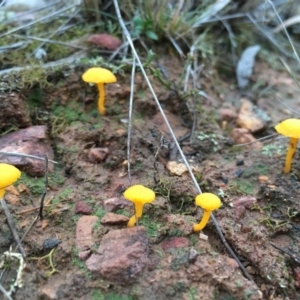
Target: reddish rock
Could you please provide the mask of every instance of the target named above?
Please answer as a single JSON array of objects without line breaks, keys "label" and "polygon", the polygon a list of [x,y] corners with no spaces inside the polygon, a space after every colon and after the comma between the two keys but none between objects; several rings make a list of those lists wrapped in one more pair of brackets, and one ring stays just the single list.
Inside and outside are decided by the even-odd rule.
[{"label": "reddish rock", "polygon": [[243,128],[234,128],[231,133],[230,135],[233,140],[234,144],[240,144],[253,143],[252,145],[258,148],[259,148],[262,146],[260,142],[258,142],[252,134],[247,129]]},{"label": "reddish rock", "polygon": [[109,212],[100,220],[101,224],[106,225],[115,225],[126,224],[129,220],[129,218],[123,215],[113,213]]},{"label": "reddish rock", "polygon": [[86,261],[86,265],[89,270],[100,275],[105,279],[115,282],[125,284],[136,280],[139,275],[148,264],[148,239],[144,227],[136,227],[132,228],[128,228],[110,231],[102,238],[100,246],[95,254],[92,254],[90,258]]},{"label": "reddish rock", "polygon": [[86,261],[90,255],[91,254],[91,250],[85,250],[80,252],[79,251],[78,256],[79,260],[84,261]]},{"label": "reddish rock", "polygon": [[248,130],[252,133],[259,131],[265,128],[267,124],[267,122],[271,120],[270,119],[262,110],[252,104],[250,101],[244,100],[240,109],[237,120],[237,123],[239,126]]},{"label": "reddish rock", "polygon": [[[5,135],[0,138],[0,151],[9,152],[19,153],[38,156],[45,157],[46,154],[49,159],[53,159],[54,155],[48,139],[47,132],[47,126],[34,126],[14,132]],[[0,153],[0,162],[6,163],[14,165],[19,168],[26,173],[31,176],[35,176],[39,177],[44,176],[45,170],[45,162],[41,160],[33,159],[24,157],[1,155]],[[49,162],[48,169],[51,173],[53,170],[53,164]]]},{"label": "reddish rock", "polygon": [[193,224],[192,224],[190,219],[183,215],[177,214],[168,214],[164,216],[164,218],[166,222],[166,226],[169,228],[175,228],[182,232],[184,236],[185,235],[188,235],[192,233],[193,231]]},{"label": "reddish rock", "polygon": [[294,270],[294,278],[295,282],[294,284],[296,288],[299,288],[300,286],[300,268],[298,267],[297,266]]},{"label": "reddish rock", "polygon": [[88,205],[83,201],[78,201],[75,206],[75,213],[78,214],[90,215],[92,212],[92,210],[89,205]]},{"label": "reddish rock", "polygon": [[18,128],[22,128],[26,127],[31,126],[31,123],[29,115],[29,111],[26,106],[25,102],[21,94],[15,93],[1,93],[0,98],[0,110],[1,112],[0,117],[1,131],[3,132],[8,129],[11,129],[13,125]]},{"label": "reddish rock", "polygon": [[105,34],[96,34],[89,36],[88,40],[87,41],[102,48],[103,48],[114,51],[122,45],[122,41],[119,39],[111,35],[107,34],[103,33]]},{"label": "reddish rock", "polygon": [[88,153],[88,160],[93,163],[101,162],[102,161],[108,156],[109,150],[108,148],[92,148]]},{"label": "reddish rock", "polygon": [[222,121],[231,121],[236,119],[237,118],[237,114],[235,110],[232,108],[233,109],[227,108],[222,108],[218,111],[219,117],[219,119]]},{"label": "reddish rock", "polygon": [[187,247],[189,246],[189,242],[188,238],[184,237],[174,237],[164,240],[161,244],[161,246],[164,251],[166,251],[170,249],[183,248]]},{"label": "reddish rock", "polygon": [[57,275],[55,276],[51,276],[46,284],[41,287],[39,291],[39,295],[38,299],[49,300],[57,300],[58,298],[57,293],[59,289],[62,285],[66,284],[65,279],[63,276]]},{"label": "reddish rock", "polygon": [[121,209],[125,208],[126,207],[132,206],[132,203],[128,201],[123,198],[119,198],[115,197],[117,198],[110,198],[103,201],[103,205],[105,210],[111,212]]},{"label": "reddish rock", "polygon": [[75,240],[77,250],[81,251],[90,249],[94,244],[94,240],[92,234],[93,227],[98,220],[98,216],[83,216],[77,221],[76,228],[76,242]]}]

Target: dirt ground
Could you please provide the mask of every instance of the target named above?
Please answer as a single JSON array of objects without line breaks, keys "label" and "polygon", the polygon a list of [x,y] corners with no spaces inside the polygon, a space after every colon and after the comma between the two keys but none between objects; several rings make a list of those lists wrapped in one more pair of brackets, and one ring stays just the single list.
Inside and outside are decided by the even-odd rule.
[{"label": "dirt ground", "polygon": [[[108,251],[113,252],[122,245],[122,253],[134,246],[121,240],[134,235],[126,228],[126,221],[133,213],[133,206],[124,201],[122,193],[129,185],[127,166],[127,136],[130,75],[118,75],[118,83],[106,85],[106,116],[100,116],[96,109],[97,91],[81,81],[79,71],[43,91],[38,86],[18,93],[30,113],[21,126],[47,125],[51,146],[54,151],[54,160],[59,162],[49,174],[49,184],[45,201],[44,219],[34,224],[24,239],[23,245],[27,255],[25,268],[22,274],[23,284],[13,295],[14,300],[33,299],[158,299],[300,299],[299,218],[299,180],[300,172],[299,153],[295,154],[291,174],[283,174],[282,169],[286,153],[287,139],[282,139],[240,147],[233,146],[237,139],[230,136],[236,124],[242,97],[255,104],[269,115],[270,120],[262,131],[255,134],[256,138],[274,133],[273,125],[293,115],[288,109],[276,101],[276,97],[292,108],[299,111],[298,88],[287,73],[272,70],[266,63],[258,62],[250,91],[251,97],[241,96],[235,88],[235,79],[229,80],[213,74],[203,74],[200,84],[207,97],[198,97],[193,107],[191,99],[182,100],[177,93],[164,87],[155,79],[151,77],[155,90],[178,139],[191,134],[180,142],[183,150],[203,191],[217,193],[224,204],[214,214],[227,241],[251,276],[252,281],[248,280],[226,249],[211,220],[203,232],[209,239],[199,239],[199,233],[192,233],[192,225],[201,219],[202,211],[195,207],[194,200],[197,192],[187,172],[176,176],[176,169],[180,169],[182,161],[172,142],[159,150],[162,138],[170,141],[170,135],[141,74],[136,74],[131,146],[131,168],[132,184],[143,184],[153,189],[157,196],[154,204],[146,206],[138,227],[132,229],[141,245],[133,245],[145,253],[129,256],[112,270],[108,265],[94,271],[87,262],[109,242],[108,237],[117,244]],[[7,201],[20,236],[25,233],[36,216],[37,210],[28,210],[38,207],[44,187],[44,177],[32,178],[24,173],[15,186],[20,193],[7,192]],[[95,217],[92,227],[92,241],[86,257],[78,245],[78,226],[84,216],[89,223]],[[0,252],[8,251],[12,238],[3,214],[0,220]],[[169,55],[160,61],[170,78],[176,82],[180,75],[173,67],[182,63]],[[126,217],[120,221],[100,222],[110,211],[107,205],[109,198],[122,203],[114,213]],[[8,263],[1,284],[8,289],[16,273],[17,266]],[[49,274],[49,257],[43,257],[53,248],[51,255],[55,269]],[[49,239],[61,242],[54,248],[42,244]],[[118,271],[122,264],[129,265],[127,274]],[[231,113],[228,119],[222,115],[222,109],[228,109]],[[194,114],[196,118],[196,128],[191,132]]]}]

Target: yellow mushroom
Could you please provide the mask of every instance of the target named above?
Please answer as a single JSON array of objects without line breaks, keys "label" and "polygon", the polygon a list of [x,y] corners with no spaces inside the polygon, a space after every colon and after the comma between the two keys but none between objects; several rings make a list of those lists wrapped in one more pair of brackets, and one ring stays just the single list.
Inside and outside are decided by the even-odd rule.
[{"label": "yellow mushroom", "polygon": [[99,92],[98,107],[98,109],[101,115],[104,115],[106,111],[105,110],[104,104],[105,98],[105,93],[104,84],[107,83],[112,83],[117,81],[117,80],[114,74],[110,71],[104,68],[96,67],[95,67],[88,69],[82,76],[83,81],[84,81],[88,83],[92,83],[97,84]]},{"label": "yellow mushroom", "polygon": [[212,211],[218,209],[222,204],[220,198],[215,195],[211,193],[203,193],[199,195],[198,195],[195,200],[196,205],[201,207],[204,211],[201,222],[198,224],[194,224],[193,229],[195,231],[201,231],[206,225],[210,217]]},{"label": "yellow mushroom", "polygon": [[123,193],[123,194],[125,198],[126,199],[134,203],[135,207],[135,215],[131,217],[127,224],[127,227],[132,227],[135,225],[139,218],[141,218],[144,204],[153,202],[155,199],[155,194],[151,189],[147,188],[142,185],[134,185],[130,187]]},{"label": "yellow mushroom", "polygon": [[2,199],[5,193],[5,188],[13,184],[21,175],[21,173],[19,169],[12,165],[4,163],[0,163],[0,199]]},{"label": "yellow mushroom", "polygon": [[289,173],[291,169],[292,160],[295,153],[298,141],[300,137],[300,120],[291,118],[292,119],[287,119],[275,126],[275,128],[278,133],[290,138],[289,144],[286,156],[285,164],[284,169],[284,173]]}]

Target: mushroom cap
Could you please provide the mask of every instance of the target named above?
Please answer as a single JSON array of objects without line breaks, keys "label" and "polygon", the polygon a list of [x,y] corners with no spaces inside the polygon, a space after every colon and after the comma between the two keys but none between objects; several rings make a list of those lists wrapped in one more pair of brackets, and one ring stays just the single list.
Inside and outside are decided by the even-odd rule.
[{"label": "mushroom cap", "polygon": [[150,203],[155,200],[155,194],[151,189],[147,188],[142,185],[134,185],[130,187],[123,193],[123,195],[125,198],[126,199],[133,202],[140,202],[144,204],[149,203]]},{"label": "mushroom cap", "polygon": [[4,163],[0,163],[0,190],[11,185],[12,184],[21,176],[21,173],[19,169],[12,165]]},{"label": "mushroom cap", "polygon": [[287,119],[275,126],[275,128],[278,133],[291,138],[300,138],[300,120],[298,119],[290,118],[292,119]]},{"label": "mushroom cap", "polygon": [[198,195],[195,200],[196,205],[199,206],[205,210],[212,211],[218,209],[222,204],[222,203],[219,197],[211,193],[203,193],[199,195]]},{"label": "mushroom cap", "polygon": [[93,68],[88,69],[82,76],[83,81],[90,83],[112,83],[117,81],[117,80],[114,74],[110,71],[104,68],[97,67],[93,67]]}]

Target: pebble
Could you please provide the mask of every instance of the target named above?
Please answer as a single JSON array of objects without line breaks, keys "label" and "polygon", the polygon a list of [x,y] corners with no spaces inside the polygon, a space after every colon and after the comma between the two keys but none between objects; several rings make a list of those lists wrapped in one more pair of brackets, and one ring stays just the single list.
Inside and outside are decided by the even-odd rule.
[{"label": "pebble", "polygon": [[102,161],[107,157],[109,153],[109,149],[107,148],[92,148],[88,153],[88,160],[93,163],[103,162]]},{"label": "pebble", "polygon": [[126,207],[132,206],[132,203],[128,201],[123,198],[120,198],[116,197],[114,198],[110,198],[103,201],[103,205],[105,210],[111,212],[121,209],[125,208]]},{"label": "pebble", "polygon": [[266,113],[259,108],[253,105],[250,101],[246,100],[242,100],[242,104],[239,112],[237,120],[237,124],[241,127],[246,129],[253,133],[260,131],[265,128],[267,124],[270,120]]},{"label": "pebble", "polygon": [[189,246],[189,239],[185,237],[170,237],[172,238],[165,239],[161,244],[162,249],[165,251],[169,250],[170,249],[184,248]]},{"label": "pebble", "polygon": [[[49,159],[53,159],[54,155],[53,151],[50,145],[48,138],[48,130],[47,126],[41,125],[39,126],[33,126],[23,129],[4,135],[0,139],[0,150],[6,152],[13,152],[25,154],[45,157],[46,154]],[[32,159],[24,157],[0,155],[1,162],[11,164],[19,168],[27,174],[33,177],[40,177],[44,176],[45,172],[45,162],[42,160]],[[51,172],[53,171],[53,164],[49,162],[48,167],[48,171]]]},{"label": "pebble", "polygon": [[85,201],[78,201],[75,206],[75,213],[78,214],[90,215],[92,212],[92,210],[89,205],[84,202]]},{"label": "pebble", "polygon": [[62,241],[56,238],[47,238],[49,239],[45,239],[43,243],[43,249],[48,250],[50,250],[58,246],[61,242]]},{"label": "pebble", "polygon": [[260,183],[264,183],[268,181],[270,179],[266,176],[262,175],[258,177]]},{"label": "pebble", "polygon": [[129,221],[129,217],[123,215],[117,214],[110,212],[109,212],[100,220],[101,224],[106,225],[116,225],[125,224]]},{"label": "pebble", "polygon": [[149,242],[146,233],[145,228],[141,226],[137,226],[137,227],[114,230],[110,230],[106,235],[104,235],[100,243],[98,250],[90,256],[86,262],[87,269],[92,272],[99,275],[103,278],[112,282],[120,283],[124,284],[136,281],[144,269],[148,266],[149,262],[148,258]]},{"label": "pebble", "polygon": [[89,249],[94,245],[94,241],[92,233],[93,228],[95,224],[98,220],[98,216],[81,216],[77,222],[76,227],[76,233],[75,242],[77,250],[81,251]]}]

